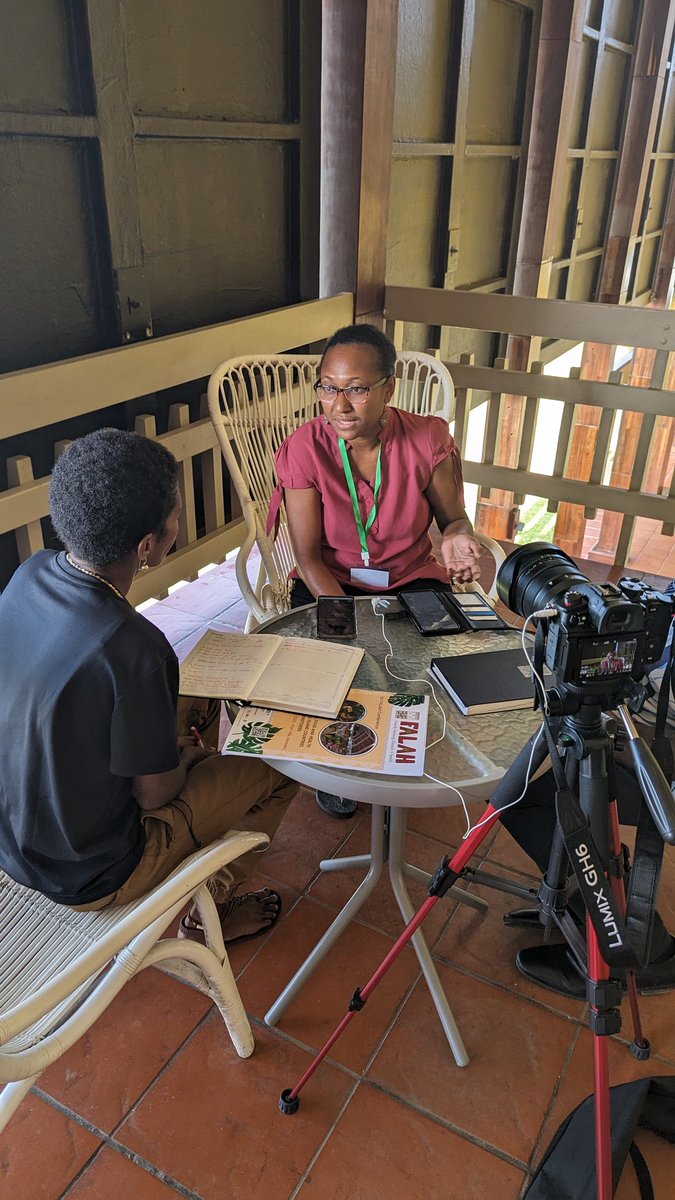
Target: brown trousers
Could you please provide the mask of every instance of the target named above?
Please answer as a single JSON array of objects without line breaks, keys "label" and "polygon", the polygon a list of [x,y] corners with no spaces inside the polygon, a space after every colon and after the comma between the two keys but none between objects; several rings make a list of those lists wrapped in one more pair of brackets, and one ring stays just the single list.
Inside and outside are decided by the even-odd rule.
[{"label": "brown trousers", "polygon": [[[108,906],[125,904],[148,893],[201,845],[205,846],[234,829],[264,832],[272,839],[290,802],[298,791],[298,784],[286,778],[261,760],[230,756],[214,755],[196,764],[190,771],[180,795],[165,806],[141,814],[146,840],[142,857],[129,878],[115,893],[88,904],[72,907],[82,911],[99,910]],[[205,745],[216,745],[221,704],[214,706],[211,702],[180,698],[178,712],[178,734],[187,733],[193,724],[198,726]],[[254,872],[258,851],[250,851],[223,868],[209,880],[209,889],[218,904],[240,887]]]}]

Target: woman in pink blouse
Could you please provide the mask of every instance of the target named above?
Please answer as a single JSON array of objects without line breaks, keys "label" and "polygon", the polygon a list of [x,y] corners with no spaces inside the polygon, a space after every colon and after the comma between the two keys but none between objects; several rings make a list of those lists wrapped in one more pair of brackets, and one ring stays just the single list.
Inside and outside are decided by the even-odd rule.
[{"label": "woman in pink blouse", "polygon": [[[472,536],[472,527],[464,509],[460,454],[442,418],[418,416],[389,406],[395,385],[396,349],[388,338],[371,325],[357,325],[338,330],[328,342],[321,361],[315,387],[324,411],[292,434],[281,446],[276,462],[279,485],[270,518],[283,495],[301,580],[294,583],[293,606],[309,602],[317,596],[392,592],[411,585],[438,586],[453,578],[463,581],[478,578],[479,545]],[[442,534],[440,563],[433,554],[428,531],[434,517]]]},{"label": "woman in pink blouse", "polygon": [[[355,325],[338,330],[325,347],[315,387],[324,411],[292,434],[279,449],[276,462],[279,484],[269,515],[272,524],[283,495],[300,577],[294,581],[292,602],[294,607],[324,595],[380,594],[405,589],[445,585],[453,578],[464,582],[478,577],[480,551],[464,508],[460,454],[444,420],[437,417],[425,417],[388,407],[395,388],[396,349],[388,338],[372,325]],[[428,530],[434,517],[442,534],[440,562],[433,554]],[[341,801],[342,811],[320,804],[335,815],[352,815],[356,806],[350,801]]]}]

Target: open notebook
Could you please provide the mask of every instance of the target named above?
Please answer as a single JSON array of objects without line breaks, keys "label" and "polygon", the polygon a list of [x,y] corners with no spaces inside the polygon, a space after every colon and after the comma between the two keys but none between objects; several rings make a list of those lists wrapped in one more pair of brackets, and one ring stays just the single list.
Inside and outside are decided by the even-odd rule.
[{"label": "open notebook", "polygon": [[180,666],[180,691],[182,695],[236,699],[287,711],[327,717],[336,717],[365,651],[359,648],[305,638],[239,634],[208,630]]}]

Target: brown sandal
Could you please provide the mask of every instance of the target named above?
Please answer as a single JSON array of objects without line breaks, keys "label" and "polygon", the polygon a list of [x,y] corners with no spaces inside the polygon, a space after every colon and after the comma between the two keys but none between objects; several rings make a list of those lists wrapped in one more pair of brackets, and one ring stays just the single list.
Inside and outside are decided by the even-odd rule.
[{"label": "brown sandal", "polygon": [[[242,903],[253,898],[259,901],[276,901],[276,913],[266,924],[254,932],[231,938],[224,937],[225,946],[230,946],[257,938],[269,932],[279,919],[281,913],[282,899],[277,892],[268,888],[264,888],[257,891],[244,893],[236,896],[216,906],[222,928],[225,922]],[[188,913],[181,920],[178,931],[178,938],[188,938],[205,944],[205,936],[203,927],[200,921],[196,920]]]}]

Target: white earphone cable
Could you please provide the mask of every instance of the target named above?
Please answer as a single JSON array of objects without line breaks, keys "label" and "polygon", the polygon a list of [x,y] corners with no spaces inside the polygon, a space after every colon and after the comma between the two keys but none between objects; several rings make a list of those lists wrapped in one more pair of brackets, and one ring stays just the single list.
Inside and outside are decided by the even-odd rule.
[{"label": "white earphone cable", "polygon": [[[442,732],[434,741],[427,743],[425,749],[428,750],[443,740],[447,730],[447,719],[445,711],[437,697],[434,685],[428,677],[402,677],[391,670],[389,663],[394,656],[394,649],[385,631],[385,617],[386,609],[379,606],[375,597],[371,602],[374,613],[380,615],[382,636],[389,649],[383,660],[384,668],[391,677],[399,682],[410,683],[420,682],[429,686],[435,703],[440,711],[442,719]],[[466,840],[470,833],[492,819],[492,815],[483,818],[472,826],[464,796],[456,786],[425,771],[423,777],[453,792],[459,797],[467,824],[462,840]],[[533,677],[537,680],[544,696],[546,692],[543,680],[536,670],[525,645],[528,624],[533,620],[556,616],[558,610],[551,608],[538,611],[528,616],[521,632],[521,645]],[[521,802],[527,791],[535,748],[543,732],[544,726],[542,722],[533,741],[523,790],[518,797],[499,811],[505,811]],[[544,714],[549,715],[548,703]]]}]

